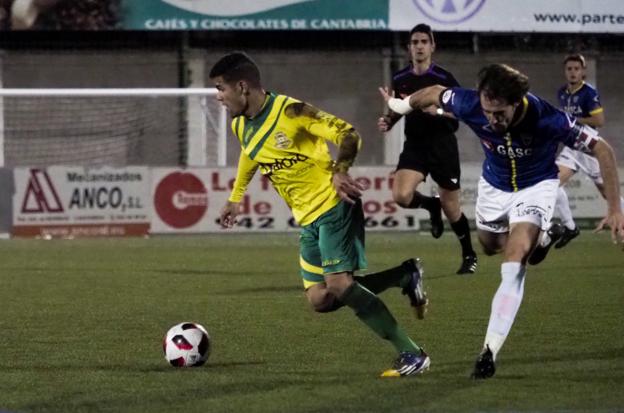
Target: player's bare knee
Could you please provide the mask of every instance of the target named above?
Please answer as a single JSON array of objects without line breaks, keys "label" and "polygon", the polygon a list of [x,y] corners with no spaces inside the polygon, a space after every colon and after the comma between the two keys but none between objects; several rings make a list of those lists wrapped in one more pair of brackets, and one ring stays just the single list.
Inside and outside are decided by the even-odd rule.
[{"label": "player's bare knee", "polygon": [[454,223],[459,221],[462,215],[462,212],[458,204],[454,203],[444,204],[443,202],[442,207],[445,215],[451,223]]},{"label": "player's bare knee", "polygon": [[450,190],[440,187],[439,190],[441,206],[443,210],[445,215],[449,220],[452,223],[456,222],[460,219],[462,214],[459,194],[459,190]]},{"label": "player's bare knee", "polygon": [[307,299],[314,312],[325,313],[337,310],[344,305],[332,295],[324,283],[311,287],[306,292]]},{"label": "player's bare knee", "polygon": [[315,312],[322,313],[327,313],[335,311],[345,305],[335,297],[328,293],[325,297],[324,301],[320,302],[315,302],[312,307]]},{"label": "player's bare knee", "polygon": [[350,284],[343,284],[339,283],[339,284],[328,285],[327,290],[328,288],[328,293],[334,297],[339,297],[343,296]]},{"label": "player's bare knee", "polygon": [[489,239],[486,240],[480,237],[479,236],[479,240],[482,247],[483,253],[487,256],[492,256],[498,254],[502,252],[504,248],[504,245],[500,243],[492,241],[493,240]]},{"label": "player's bare knee", "polygon": [[329,293],[335,297],[342,297],[349,287],[353,284],[354,280],[350,272],[339,272],[341,273],[326,274],[325,278],[325,282],[326,288]]},{"label": "player's bare knee", "polygon": [[399,206],[403,208],[407,208],[409,207],[414,196],[414,192],[412,191],[413,192],[408,192],[404,193],[394,192],[393,195],[393,199]]},{"label": "player's bare knee", "polygon": [[501,251],[502,253],[502,248],[492,248],[491,246],[487,246],[482,244],[482,248],[483,252],[486,256],[492,256],[500,253]]},{"label": "player's bare knee", "polygon": [[483,253],[488,256],[495,255],[501,253],[504,249],[506,244],[507,238],[506,234],[488,232],[490,231],[478,230],[478,239],[483,249]]}]

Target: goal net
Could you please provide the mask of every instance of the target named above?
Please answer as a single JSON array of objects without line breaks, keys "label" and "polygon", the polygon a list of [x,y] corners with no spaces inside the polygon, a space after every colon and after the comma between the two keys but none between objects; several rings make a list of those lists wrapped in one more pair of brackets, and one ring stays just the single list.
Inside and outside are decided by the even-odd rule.
[{"label": "goal net", "polygon": [[193,89],[0,89],[0,166],[15,167],[41,167],[53,165],[90,166],[113,166],[136,165],[161,166],[224,166],[226,161],[226,148],[227,122],[225,110],[215,99],[216,88],[197,88]]}]

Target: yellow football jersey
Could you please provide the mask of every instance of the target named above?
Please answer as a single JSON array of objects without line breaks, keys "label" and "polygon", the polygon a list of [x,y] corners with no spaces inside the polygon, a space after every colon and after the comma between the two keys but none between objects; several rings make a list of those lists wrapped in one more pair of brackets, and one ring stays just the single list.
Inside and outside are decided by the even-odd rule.
[{"label": "yellow football jersey", "polygon": [[308,225],[337,204],[340,200],[332,183],[332,171],[333,161],[326,142],[328,140],[339,146],[345,134],[352,129],[351,125],[338,118],[288,96],[269,93],[262,109],[254,118],[239,116],[232,120],[232,129],[240,142],[242,149],[239,160],[237,176],[229,200],[233,202],[240,202],[250,181],[258,168],[270,181],[291,209],[295,220],[301,225]]}]

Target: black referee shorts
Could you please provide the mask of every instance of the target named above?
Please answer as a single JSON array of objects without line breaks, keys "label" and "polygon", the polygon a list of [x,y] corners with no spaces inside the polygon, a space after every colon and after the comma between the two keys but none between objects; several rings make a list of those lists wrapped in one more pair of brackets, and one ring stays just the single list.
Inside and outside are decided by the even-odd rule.
[{"label": "black referee shorts", "polygon": [[430,138],[430,142],[414,142],[406,139],[396,170],[405,169],[414,170],[422,173],[426,178],[429,174],[433,180],[441,187],[448,190],[456,190],[460,188],[460,167],[457,141],[455,136],[441,136]]}]

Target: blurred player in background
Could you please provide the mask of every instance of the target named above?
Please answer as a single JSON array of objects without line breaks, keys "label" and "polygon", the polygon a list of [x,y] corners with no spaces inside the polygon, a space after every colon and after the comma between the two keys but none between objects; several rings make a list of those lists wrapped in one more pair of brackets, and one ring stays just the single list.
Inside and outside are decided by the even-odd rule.
[{"label": "blurred player in background", "polygon": [[[565,57],[564,62],[564,72],[567,83],[558,90],[557,97],[560,109],[577,118],[577,122],[596,128],[603,126],[605,119],[598,92],[594,87],[585,81],[586,73],[586,60],[581,54],[572,54]],[[579,170],[585,173],[594,183],[601,194],[605,199],[605,191],[598,161],[592,156],[565,146],[556,160],[559,170],[560,186],[557,197],[556,211],[561,220],[565,230],[559,241],[555,244],[555,248],[560,248],[566,245],[573,239],[579,235],[580,231],[575,223],[570,209],[568,197],[563,187],[574,174]],[[620,200],[623,210],[624,208],[624,199]]]},{"label": "blurred player in background", "polygon": [[561,234],[561,226],[549,228],[555,205],[559,179],[555,159],[559,143],[595,156],[600,164],[608,206],[607,214],[596,229],[610,226],[614,242],[624,241],[624,218],[620,204],[619,182],[614,151],[593,129],[578,123],[571,117],[529,92],[529,81],[525,75],[506,65],[494,64],[481,69],[478,78],[478,90],[445,87],[438,85],[424,89],[404,99],[392,98],[384,87],[379,90],[392,111],[405,114],[413,110],[436,104],[469,126],[480,140],[485,154],[482,175],[479,181],[476,214],[479,239],[487,255],[502,252],[501,282],[493,298],[489,322],[483,348],[476,361],[472,376],[478,380],[494,376],[496,358],[512,326],[523,298],[527,262],[534,265],[542,261],[551,246]]},{"label": "blurred player in background", "polygon": [[[364,252],[364,217],[360,198],[362,188],[348,173],[361,144],[361,138],[350,124],[310,105],[287,96],[265,91],[262,86],[258,67],[245,53],[235,52],[223,57],[212,67],[210,75],[218,91],[217,98],[229,111],[233,118],[232,129],[242,145],[237,174],[232,192],[220,215],[222,227],[232,227],[240,210],[240,204],[249,183],[258,169],[267,177],[292,210],[294,218],[300,226],[300,267],[307,298],[314,310],[321,313],[334,311],[345,305],[351,308],[359,319],[380,337],[391,342],[399,354],[393,367],[383,373],[383,377],[398,377],[421,373],[429,367],[430,360],[426,353],[408,337],[377,294],[390,287],[400,287],[421,319],[424,314],[426,298],[422,285],[422,270],[417,259],[408,260],[399,266],[382,272],[356,277],[354,272],[365,268],[367,264]],[[338,146],[336,161],[332,160],[327,145],[327,140]]]},{"label": "blurred player in background", "polygon": [[[462,251],[462,262],[456,274],[475,273],[477,266],[477,256],[472,246],[469,224],[460,207],[460,164],[456,138],[454,134],[458,127],[458,122],[452,118],[441,116],[435,111],[436,107],[413,111],[405,116],[405,140],[394,177],[392,189],[394,201],[403,208],[424,208],[430,213],[431,231],[434,238],[440,238],[444,229],[441,212],[443,210],[460,242]],[[409,50],[411,61],[408,66],[394,74],[392,88],[395,96],[405,97],[423,88],[438,84],[450,87],[460,86],[453,75],[432,61],[432,55],[435,50],[435,44],[431,27],[425,24],[418,24],[410,31]],[[388,132],[403,115],[391,111],[378,119],[378,127],[381,132]],[[437,183],[439,197],[429,197],[417,191],[418,186],[429,176]]]}]

